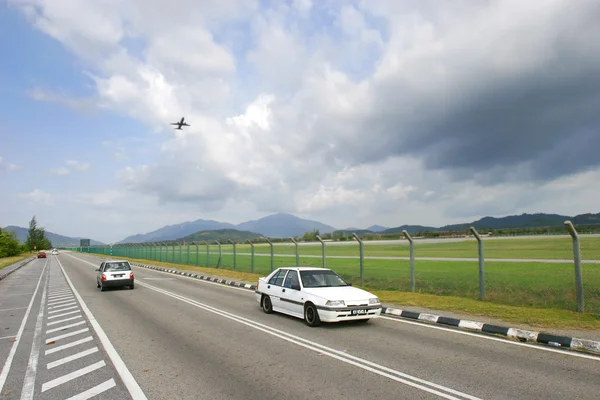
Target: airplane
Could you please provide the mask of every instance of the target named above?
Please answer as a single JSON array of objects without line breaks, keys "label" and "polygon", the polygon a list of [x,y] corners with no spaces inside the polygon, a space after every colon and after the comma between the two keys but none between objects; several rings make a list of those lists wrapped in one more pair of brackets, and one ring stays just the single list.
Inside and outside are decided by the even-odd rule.
[{"label": "airplane", "polygon": [[184,122],[184,118],[183,116],[179,122],[171,123],[171,125],[178,125],[177,129],[176,127],[175,129],[182,130],[182,126],[192,126]]}]

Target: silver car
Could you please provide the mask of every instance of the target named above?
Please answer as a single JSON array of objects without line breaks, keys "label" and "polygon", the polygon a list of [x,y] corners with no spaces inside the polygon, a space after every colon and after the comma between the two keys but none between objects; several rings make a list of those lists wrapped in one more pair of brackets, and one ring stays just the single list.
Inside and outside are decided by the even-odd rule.
[{"label": "silver car", "polygon": [[97,287],[103,291],[107,288],[112,287],[122,287],[127,286],[131,289],[134,289],[134,274],[128,261],[124,260],[108,260],[103,262],[96,271],[98,272],[97,277]]}]

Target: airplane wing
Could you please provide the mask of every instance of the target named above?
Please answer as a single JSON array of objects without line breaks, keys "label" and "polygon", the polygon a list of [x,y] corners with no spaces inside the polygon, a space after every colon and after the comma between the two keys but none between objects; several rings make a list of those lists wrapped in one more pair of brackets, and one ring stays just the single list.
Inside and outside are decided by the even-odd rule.
[{"label": "airplane wing", "polygon": [[171,123],[171,125],[179,125],[179,122],[175,122],[177,123]]},{"label": "airplane wing", "polygon": [[182,125],[185,126],[192,126],[184,122]]}]

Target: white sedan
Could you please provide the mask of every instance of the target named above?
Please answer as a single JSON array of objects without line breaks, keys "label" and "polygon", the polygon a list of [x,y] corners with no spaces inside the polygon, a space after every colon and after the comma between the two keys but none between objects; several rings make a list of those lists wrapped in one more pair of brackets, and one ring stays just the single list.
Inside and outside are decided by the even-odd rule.
[{"label": "white sedan", "polygon": [[378,298],[370,292],[351,286],[332,270],[325,268],[301,267],[283,267],[277,269],[267,276],[259,278],[257,288],[255,292],[257,300],[265,313],[279,312],[303,319],[311,327],[317,326],[322,322],[335,322],[356,320],[367,321],[380,315],[382,306]]}]

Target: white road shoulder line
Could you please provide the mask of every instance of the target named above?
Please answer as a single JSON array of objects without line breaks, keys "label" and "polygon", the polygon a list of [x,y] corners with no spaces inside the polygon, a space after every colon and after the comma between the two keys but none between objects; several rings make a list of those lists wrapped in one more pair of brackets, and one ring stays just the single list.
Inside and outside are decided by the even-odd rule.
[{"label": "white road shoulder line", "polygon": [[47,364],[47,369],[51,369],[64,364],[81,358],[94,353],[98,352],[98,347],[94,347],[83,351],[61,359],[55,361]]},{"label": "white road shoulder line", "polygon": [[89,328],[86,327],[86,328],[76,331],[61,335],[53,337],[50,338],[46,340],[46,344],[50,344],[52,342],[80,334],[89,331]]},{"label": "white road shoulder line", "polygon": [[10,308],[4,309],[0,309],[0,312],[7,312],[16,310],[27,309],[27,307],[17,307],[15,308]]},{"label": "white road shoulder line", "polygon": [[46,281],[43,290],[40,303],[40,308],[36,322],[30,354],[29,360],[26,371],[21,394],[21,400],[29,399],[33,399],[35,388],[35,382],[37,374],[37,368],[39,357],[44,314],[46,306],[46,296],[50,275],[50,267],[48,267],[48,272],[46,275]]},{"label": "white road shoulder line", "polygon": [[0,337],[0,340],[5,339],[15,338],[16,336],[17,335],[14,335],[10,336]]},{"label": "white road shoulder line", "polygon": [[76,315],[78,316],[75,316],[56,321],[50,322],[47,323],[47,326],[52,326],[61,323],[69,321],[80,318],[82,318],[82,316],[80,315]]},{"label": "white road shoulder line", "polygon": [[441,330],[463,335],[470,336],[486,340],[498,341],[510,345],[521,346],[536,350],[546,351],[556,353],[563,355],[591,359],[596,361],[600,361],[600,357],[566,350],[561,350],[530,344],[513,341],[496,337],[484,335],[476,333],[468,332],[455,329],[438,326],[435,326],[417,322],[401,319],[387,317],[382,315],[378,318],[399,323],[403,323],[420,326],[426,328]]},{"label": "white road shoulder line", "polygon": [[95,396],[116,386],[115,380],[111,378],[111,379],[105,382],[83,392],[66,400],[86,400],[91,398]]},{"label": "white road shoulder line", "polygon": [[[79,302],[82,309],[99,339],[114,366],[133,399],[140,400],[146,400],[147,398],[139,385],[117,352],[104,331],[89,309],[72,283],[64,268],[58,259],[57,260],[67,282],[73,293]],[[97,265],[91,264],[95,267]]]},{"label": "white road shoulder line", "polygon": [[87,374],[103,367],[107,364],[103,360],[88,366],[80,369],[70,373],[47,382],[42,385],[41,391],[44,392],[55,387]]},{"label": "white road shoulder line", "polygon": [[0,393],[1,393],[11,367],[12,363],[16,350],[21,338],[28,318],[35,298],[39,289],[40,284],[44,275],[48,261],[46,261],[39,279],[35,290],[28,306],[20,327],[16,336],[16,340],[14,341],[8,356],[2,369],[0,373]]},{"label": "white road shoulder line", "polygon": [[73,323],[55,328],[51,329],[46,331],[46,335],[47,334],[63,330],[80,325],[85,324],[85,321],[78,321],[80,322]]},{"label": "white road shoulder line", "polygon": [[88,336],[88,337],[63,345],[47,350],[46,349],[45,355],[53,354],[53,353],[79,345],[93,340],[93,336]]}]

